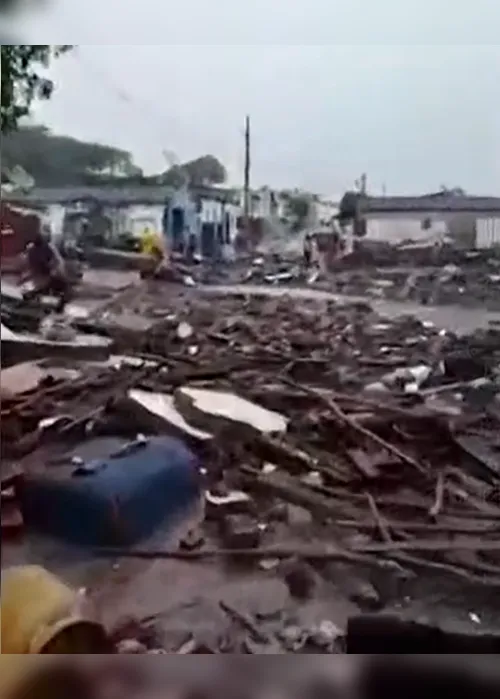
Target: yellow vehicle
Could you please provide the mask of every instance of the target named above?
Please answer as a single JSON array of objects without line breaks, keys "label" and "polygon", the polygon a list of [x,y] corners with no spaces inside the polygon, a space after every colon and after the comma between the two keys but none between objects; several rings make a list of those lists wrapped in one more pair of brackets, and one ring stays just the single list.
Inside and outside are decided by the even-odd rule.
[{"label": "yellow vehicle", "polygon": [[154,257],[158,259],[162,259],[165,252],[163,242],[161,236],[148,228],[145,228],[142,234],[140,244],[140,249],[141,253]]},{"label": "yellow vehicle", "polygon": [[154,277],[159,271],[167,266],[168,254],[163,239],[160,235],[146,228],[141,237],[141,243],[140,248],[141,252],[145,257],[144,263],[141,270],[141,275],[143,278]]}]

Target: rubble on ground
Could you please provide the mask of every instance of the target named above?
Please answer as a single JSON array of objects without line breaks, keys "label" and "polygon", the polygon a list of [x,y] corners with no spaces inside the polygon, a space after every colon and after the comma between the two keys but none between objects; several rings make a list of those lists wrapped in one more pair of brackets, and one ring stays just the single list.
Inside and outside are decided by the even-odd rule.
[{"label": "rubble on ground", "polygon": [[362,247],[356,253],[339,259],[329,265],[315,263],[306,268],[300,255],[261,254],[216,266],[205,265],[194,269],[193,276],[201,284],[242,284],[317,288],[351,296],[365,296],[369,298],[393,301],[406,301],[428,305],[454,305],[466,307],[485,307],[491,311],[500,311],[500,261],[494,252],[449,250],[438,255],[432,248],[421,251],[409,248],[384,245],[376,254],[364,252]]},{"label": "rubble on ground", "polygon": [[[182,437],[201,459],[204,484],[204,517],[174,546],[108,549],[99,553],[120,564],[130,557],[145,561],[187,560],[192,566],[223,562],[277,580],[287,602],[263,613],[245,611],[223,599],[212,610],[218,628],[208,636],[195,628],[175,646],[165,641],[145,642],[142,633],[120,634],[119,652],[230,653],[339,653],[344,647],[344,630],[331,618],[302,619],[300,611],[322,594],[336,589],[357,610],[374,612],[403,604],[427,579],[438,585],[482,590],[481,595],[498,595],[500,580],[500,329],[492,328],[464,338],[408,316],[392,319],[379,317],[369,305],[238,296],[202,298],[186,293],[163,297],[145,291],[130,302],[129,313],[140,315],[145,325],[122,332],[111,322],[105,330],[121,354],[104,361],[81,365],[79,377],[45,376],[21,394],[13,392],[2,400],[2,501],[15,502],[16,479],[44,462],[46,469],[69,443],[94,435],[171,433]],[[470,609],[470,625],[482,627],[481,615]],[[22,518],[17,525],[17,535],[23,537]]]}]

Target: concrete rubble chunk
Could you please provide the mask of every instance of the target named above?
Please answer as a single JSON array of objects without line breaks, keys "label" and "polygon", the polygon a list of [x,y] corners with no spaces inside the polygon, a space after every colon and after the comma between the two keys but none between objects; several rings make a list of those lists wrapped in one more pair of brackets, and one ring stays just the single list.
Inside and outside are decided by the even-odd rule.
[{"label": "concrete rubble chunk", "polygon": [[180,340],[185,340],[192,336],[194,332],[193,327],[188,323],[183,321],[178,325],[177,330],[177,335]]},{"label": "concrete rubble chunk", "polygon": [[334,644],[336,640],[342,637],[343,633],[334,623],[329,620],[322,620],[319,625],[311,630],[310,639],[314,644],[321,648],[330,648]]},{"label": "concrete rubble chunk", "polygon": [[126,639],[119,642],[117,646],[116,652],[119,654],[143,654],[147,652],[147,648],[141,643],[135,639]]},{"label": "concrete rubble chunk", "polygon": [[76,334],[71,341],[59,341],[49,340],[38,334],[19,334],[13,333],[2,325],[2,358],[11,364],[13,358],[19,361],[28,361],[50,357],[55,357],[78,361],[99,361],[106,360],[111,352],[112,342],[108,339],[98,335],[84,334]]},{"label": "concrete rubble chunk", "polygon": [[23,362],[1,370],[0,375],[0,382],[4,395],[18,395],[33,390],[37,389],[40,383],[49,376],[56,379],[68,379],[77,378],[81,373],[77,370],[60,367],[45,367],[42,362]]},{"label": "concrete rubble chunk", "polygon": [[278,632],[278,637],[286,650],[293,652],[297,652],[302,648],[303,648],[307,639],[307,633],[303,628],[297,625],[291,625],[286,627]]},{"label": "concrete rubble chunk", "polygon": [[176,391],[174,398],[175,406],[184,417],[188,421],[200,429],[208,430],[216,432],[231,425],[249,427],[257,432],[266,434],[285,433],[287,429],[288,421],[283,415],[277,412],[268,410],[235,394],[227,392],[184,386]]},{"label": "concrete rubble chunk", "polygon": [[379,594],[372,584],[367,581],[356,579],[352,579],[349,584],[350,592],[349,596],[352,601],[359,605],[360,609],[372,610],[374,611],[379,609],[383,606],[381,602]]},{"label": "concrete rubble chunk", "polygon": [[37,388],[40,383],[46,376],[46,373],[37,362],[25,362],[20,364],[14,365],[6,369],[2,369],[0,373],[0,381],[2,388],[3,395],[17,395]]},{"label": "concrete rubble chunk", "polygon": [[72,327],[70,319],[63,315],[52,314],[48,316],[41,321],[39,330],[41,335],[44,339],[63,342],[71,342],[75,340],[77,333],[74,327]]},{"label": "concrete rubble chunk", "polygon": [[124,366],[135,368],[148,367],[153,367],[158,366],[158,363],[154,361],[147,361],[138,357],[123,355],[111,355],[108,360],[108,365],[118,369],[122,368]]},{"label": "concrete rubble chunk", "polygon": [[206,514],[207,518],[218,519],[223,518],[228,515],[241,513],[247,511],[251,502],[249,495],[241,491],[233,491],[223,495],[219,495],[210,491],[206,491],[205,496],[205,500]]},{"label": "concrete rubble chunk", "polygon": [[201,441],[207,441],[213,437],[210,433],[198,429],[187,422],[181,413],[177,410],[173,396],[165,393],[155,393],[137,389],[131,389],[128,394],[129,398],[136,402],[149,412],[161,418],[174,428],[192,437]]},{"label": "concrete rubble chunk", "polygon": [[11,330],[5,325],[1,323],[1,339],[2,341],[9,340],[16,340],[18,339],[18,335]]},{"label": "concrete rubble chunk", "polygon": [[428,379],[432,371],[431,367],[424,364],[421,364],[416,366],[403,368],[398,369],[382,378],[383,383],[388,387],[393,387],[399,385],[415,384],[417,389],[424,382]]},{"label": "concrete rubble chunk", "polygon": [[300,527],[312,524],[313,518],[310,512],[304,508],[296,505],[288,504],[286,509],[287,521],[290,526]]},{"label": "concrete rubble chunk", "polygon": [[390,389],[386,385],[380,381],[378,381],[370,384],[365,387],[364,390],[367,393],[389,393]]},{"label": "concrete rubble chunk", "polygon": [[256,521],[251,517],[247,515],[238,515],[228,515],[225,519],[223,526],[223,539],[226,547],[230,549],[243,549],[258,548],[262,538],[262,533]]}]

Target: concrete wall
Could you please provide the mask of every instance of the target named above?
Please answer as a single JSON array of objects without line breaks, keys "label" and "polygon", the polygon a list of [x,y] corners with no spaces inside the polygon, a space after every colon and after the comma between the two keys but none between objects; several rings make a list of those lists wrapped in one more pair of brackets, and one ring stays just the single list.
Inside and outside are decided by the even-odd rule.
[{"label": "concrete wall", "polygon": [[435,236],[444,235],[452,237],[458,244],[466,248],[478,247],[483,248],[500,244],[500,217],[478,216],[474,214],[456,214],[449,212],[445,212],[437,214],[433,212],[421,212],[415,213],[378,214],[370,214],[365,217],[367,225],[367,239],[395,243],[399,243],[405,240],[419,241]]},{"label": "concrete wall", "polygon": [[487,248],[500,246],[500,215],[495,218],[491,217],[479,218],[477,220],[477,235],[476,244],[478,248]]},{"label": "concrete wall", "polygon": [[262,188],[262,189],[251,194],[250,203],[250,215],[256,218],[263,218],[268,219],[274,216],[275,212],[273,205],[272,191],[268,188]]},{"label": "concrete wall", "polygon": [[113,218],[116,223],[115,234],[131,233],[135,236],[139,237],[143,232],[145,228],[155,231],[162,231],[163,206],[131,206],[130,208],[106,212]]},{"label": "concrete wall", "polygon": [[[262,187],[261,189],[253,191],[251,195],[250,210],[250,215],[256,218],[279,220],[286,217],[288,209],[288,197],[279,192],[267,187]],[[321,198],[311,202],[311,225],[316,226],[320,225],[324,221],[330,221],[338,212],[338,203],[334,200]],[[239,191],[239,205],[242,212],[244,204],[243,195],[243,190]],[[298,189],[289,193],[293,196],[305,193]]]},{"label": "concrete wall", "polygon": [[338,205],[331,201],[319,199],[318,201],[313,201],[311,205],[313,211],[312,215],[315,221],[317,226],[329,225],[333,217],[337,215],[339,210]]},{"label": "concrete wall", "polygon": [[[145,228],[162,231],[163,206],[134,205],[124,208],[105,207],[102,214],[111,221],[112,235],[117,237],[125,233],[131,233],[140,237]],[[89,207],[83,205],[72,205],[67,207],[59,204],[49,205],[42,215],[42,221],[50,225],[52,236],[54,240],[63,235],[64,218],[66,213],[87,212]]]},{"label": "concrete wall", "polygon": [[[433,217],[429,214],[420,214],[416,215],[408,214],[370,214],[365,216],[367,233],[366,234],[367,239],[384,242],[399,243],[405,240],[422,240],[436,234],[447,234],[447,223],[442,219]],[[431,227],[427,229],[424,228],[423,223],[427,217],[431,222]]]},{"label": "concrete wall", "polygon": [[[250,194],[250,217],[269,219],[279,217],[283,215],[285,204],[280,198],[280,194],[268,187],[263,187],[258,190],[252,190]],[[238,193],[238,207],[242,215],[244,208],[244,192],[241,188]]]},{"label": "concrete wall", "polygon": [[[230,237],[233,242],[237,234],[237,222],[242,210],[238,205],[224,204],[214,199],[206,198],[202,200],[201,211],[198,211],[196,203],[187,190],[181,189],[174,194],[169,209],[177,206],[184,209],[186,213],[186,227],[199,236],[202,224],[206,222],[213,223],[223,222],[225,214],[229,214],[230,224]],[[146,227],[161,233],[163,229],[164,205],[132,205],[118,208],[110,207],[105,207],[102,214],[111,221],[111,234],[114,239],[126,233],[131,233],[139,238]],[[48,207],[41,217],[44,222],[50,223],[51,231],[54,239],[63,234],[63,224],[65,213],[86,212],[88,208],[84,205],[67,207],[63,205],[56,204]]]}]

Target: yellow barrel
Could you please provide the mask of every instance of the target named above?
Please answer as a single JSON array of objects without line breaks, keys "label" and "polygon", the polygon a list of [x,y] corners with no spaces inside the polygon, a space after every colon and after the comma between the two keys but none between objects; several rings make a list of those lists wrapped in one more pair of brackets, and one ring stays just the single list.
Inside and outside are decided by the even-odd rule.
[{"label": "yellow barrel", "polygon": [[38,566],[19,566],[2,571],[0,608],[1,622],[1,654],[54,654],[81,653],[98,654],[110,652],[104,628],[84,610],[79,594],[43,568]]}]

